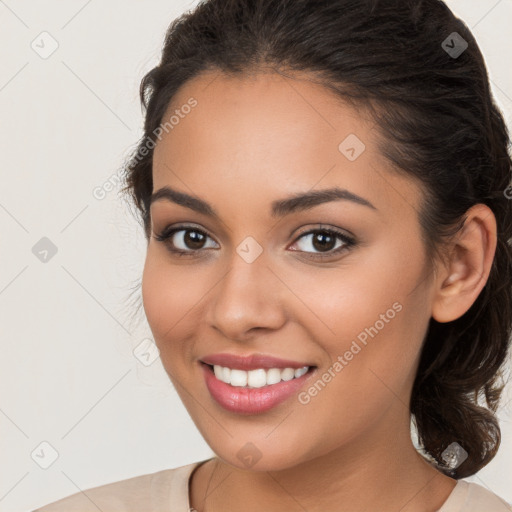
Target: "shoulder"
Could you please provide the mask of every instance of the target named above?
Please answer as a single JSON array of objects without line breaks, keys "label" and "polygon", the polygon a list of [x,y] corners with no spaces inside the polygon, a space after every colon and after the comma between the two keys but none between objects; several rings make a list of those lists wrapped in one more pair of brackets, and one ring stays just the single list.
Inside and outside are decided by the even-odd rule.
[{"label": "shoulder", "polygon": [[512,506],[500,497],[479,484],[471,482],[463,482],[468,485],[467,499],[468,511],[470,512],[474,509],[475,511],[484,509],[488,512],[512,512]]},{"label": "shoulder", "polygon": [[479,484],[463,480],[459,480],[451,495],[443,507],[438,512],[512,512],[512,506],[500,497]]},{"label": "shoulder", "polygon": [[87,489],[68,496],[37,509],[32,512],[97,512],[103,510],[110,512],[132,512],[144,510],[157,510],[164,509],[169,511],[186,509],[188,502],[188,483],[191,472],[204,461],[200,461],[178,467],[138,476]]}]

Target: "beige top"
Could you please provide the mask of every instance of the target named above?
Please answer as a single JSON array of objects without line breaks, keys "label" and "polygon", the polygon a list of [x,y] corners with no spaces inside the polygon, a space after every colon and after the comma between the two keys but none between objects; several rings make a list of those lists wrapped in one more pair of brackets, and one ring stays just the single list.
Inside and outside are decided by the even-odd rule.
[{"label": "beige top", "polygon": [[[32,512],[96,512],[100,511],[105,512],[190,512],[191,508],[189,502],[189,482],[191,474],[196,467],[210,459],[205,460],[174,468],[135,477],[92,488],[69,496],[38,509]],[[512,512],[512,506],[493,493],[478,484],[459,480],[445,503],[437,512]]]}]

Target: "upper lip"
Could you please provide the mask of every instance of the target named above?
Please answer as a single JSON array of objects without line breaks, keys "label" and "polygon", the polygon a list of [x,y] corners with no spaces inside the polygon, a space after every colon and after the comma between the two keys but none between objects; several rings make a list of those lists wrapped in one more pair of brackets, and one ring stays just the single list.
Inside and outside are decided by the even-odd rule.
[{"label": "upper lip", "polygon": [[301,368],[305,366],[314,366],[307,363],[277,358],[269,355],[261,354],[253,354],[246,356],[224,353],[207,355],[200,360],[208,365],[217,365],[234,369],[246,370],[277,368]]}]

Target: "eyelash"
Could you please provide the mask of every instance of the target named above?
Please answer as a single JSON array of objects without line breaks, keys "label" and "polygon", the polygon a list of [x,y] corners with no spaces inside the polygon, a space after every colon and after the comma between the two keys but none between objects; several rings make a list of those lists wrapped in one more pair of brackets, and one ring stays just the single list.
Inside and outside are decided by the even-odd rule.
[{"label": "eyelash", "polygon": [[[306,236],[317,233],[326,233],[334,236],[341,240],[345,245],[325,253],[310,253],[297,250],[297,252],[303,252],[307,258],[316,259],[321,259],[331,257],[339,254],[354,247],[357,243],[354,239],[335,229],[331,228],[316,228],[300,234],[296,239],[297,241]],[[206,232],[193,226],[178,226],[170,229],[166,227],[160,234],[156,234],[155,238],[158,242],[162,242],[166,244],[168,250],[173,254],[177,256],[192,256],[205,249],[193,249],[185,251],[173,248],[168,241],[175,233],[182,231],[191,231],[199,233],[209,238],[211,238]]]}]

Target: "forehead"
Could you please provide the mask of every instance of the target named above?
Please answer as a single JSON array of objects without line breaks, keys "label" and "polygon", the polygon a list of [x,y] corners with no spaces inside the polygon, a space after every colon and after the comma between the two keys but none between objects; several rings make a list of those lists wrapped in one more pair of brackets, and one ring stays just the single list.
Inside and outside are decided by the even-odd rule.
[{"label": "forehead", "polygon": [[325,87],[299,76],[291,77],[272,72],[235,77],[216,72],[208,72],[185,83],[174,97],[163,116],[162,124],[173,118],[172,128],[163,133],[154,150],[153,167],[154,191],[166,185],[196,194],[206,199],[210,196],[236,202],[241,209],[248,204],[244,193],[275,198],[312,189],[340,186],[367,198],[380,209],[403,207],[418,207],[421,192],[412,179],[390,172],[390,165],[379,153],[376,146],[379,133],[373,121],[367,113],[346,104]]}]

